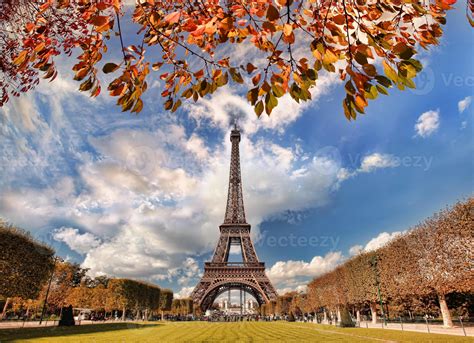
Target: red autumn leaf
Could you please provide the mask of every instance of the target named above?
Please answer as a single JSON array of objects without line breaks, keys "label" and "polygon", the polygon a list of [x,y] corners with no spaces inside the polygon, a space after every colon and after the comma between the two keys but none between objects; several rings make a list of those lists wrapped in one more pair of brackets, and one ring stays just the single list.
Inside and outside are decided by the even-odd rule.
[{"label": "red autumn leaf", "polygon": [[171,25],[174,24],[178,23],[179,19],[180,19],[181,13],[180,11],[178,11],[170,13],[164,17],[164,21]]}]

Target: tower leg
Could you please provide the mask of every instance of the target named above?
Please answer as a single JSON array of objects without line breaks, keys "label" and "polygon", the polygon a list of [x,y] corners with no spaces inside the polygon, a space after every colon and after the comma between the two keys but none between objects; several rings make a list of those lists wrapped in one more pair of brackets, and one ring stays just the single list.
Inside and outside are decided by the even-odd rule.
[{"label": "tower leg", "polygon": [[242,310],[242,288],[240,288],[240,312],[241,316],[243,311]]}]

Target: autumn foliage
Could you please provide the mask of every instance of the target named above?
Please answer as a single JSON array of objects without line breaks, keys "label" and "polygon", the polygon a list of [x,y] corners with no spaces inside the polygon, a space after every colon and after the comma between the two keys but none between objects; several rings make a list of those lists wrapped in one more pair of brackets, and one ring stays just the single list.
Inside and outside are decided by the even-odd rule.
[{"label": "autumn foliage", "polygon": [[[55,57],[62,53],[69,55],[78,51],[77,63],[72,67],[80,89],[96,96],[101,92],[99,65],[104,73],[112,73],[114,78],[107,86],[108,93],[116,98],[123,111],[140,112],[143,107],[142,95],[148,88],[149,73],[156,72],[163,83],[161,95],[165,98],[164,105],[167,110],[176,111],[186,98],[195,101],[232,82],[247,87],[247,97],[259,117],[264,111],[269,115],[284,95],[288,94],[297,102],[310,100],[321,73],[336,73],[344,83],[346,96],[342,103],[347,119],[355,119],[358,113],[364,113],[369,101],[387,93],[392,86],[402,89],[415,87],[413,79],[423,69],[416,57],[418,51],[439,43],[447,11],[452,8],[455,0],[402,1],[398,0],[373,1],[359,0],[235,0],[227,1],[205,0],[138,0],[132,10],[125,8],[121,0],[49,0],[43,1],[21,0],[6,2],[0,34],[4,42],[0,43],[2,79],[0,83],[0,105],[7,102],[10,95],[16,96],[38,84],[38,74],[51,81],[56,76]],[[130,16],[138,31],[137,35],[130,37],[123,34],[120,22],[124,16]],[[121,57],[106,55],[108,42],[115,39],[121,45]],[[28,9],[23,16],[20,6]]]},{"label": "autumn foliage", "polygon": [[175,315],[185,315],[192,314],[194,305],[193,304],[193,300],[189,298],[184,298],[182,299],[173,299],[172,304],[171,313]]},{"label": "autumn foliage", "polygon": [[126,315],[134,317],[157,315],[162,311],[170,311],[173,298],[173,291],[166,289],[162,290],[156,285],[138,280],[110,278],[103,276],[92,278],[87,275],[87,269],[82,268],[77,264],[64,261],[58,258],[54,258],[54,251],[49,247],[36,241],[27,233],[0,220],[0,300],[4,300],[4,310],[8,310],[9,306],[15,312],[25,312],[34,315],[40,313],[47,295],[47,312],[59,314],[62,307],[71,305],[76,308],[85,308],[110,315],[115,311],[120,311],[123,320]]},{"label": "autumn foliage", "polygon": [[359,254],[331,272],[315,278],[308,286],[307,299],[313,311],[335,311],[344,306],[348,306],[358,311],[369,307],[373,317],[376,316],[376,307],[382,297],[383,304],[389,304],[396,308],[399,314],[415,308],[425,299],[437,299],[445,327],[453,325],[446,301],[446,296],[460,294],[473,294],[474,290],[473,278],[474,236],[474,197],[466,201],[435,214],[407,232],[393,240],[387,245],[376,250]]},{"label": "autumn foliage", "polygon": [[0,296],[5,298],[12,297],[35,298],[37,297],[42,287],[48,279],[54,266],[54,251],[50,248],[36,241],[27,233],[0,220]]}]

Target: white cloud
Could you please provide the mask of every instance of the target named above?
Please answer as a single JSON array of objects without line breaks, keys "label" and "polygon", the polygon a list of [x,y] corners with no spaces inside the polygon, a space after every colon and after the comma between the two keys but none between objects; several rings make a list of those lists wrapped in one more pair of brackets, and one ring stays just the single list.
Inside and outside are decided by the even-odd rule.
[{"label": "white cloud", "polygon": [[390,233],[386,232],[382,232],[374,238],[373,238],[364,246],[360,245],[356,245],[352,246],[349,250],[349,255],[356,255],[363,252],[373,251],[385,245],[397,237],[404,233],[404,231],[395,231]]},{"label": "white cloud", "polygon": [[459,113],[463,113],[464,111],[470,107],[472,101],[472,97],[470,96],[468,96],[458,102],[458,109]]},{"label": "white cloud", "polygon": [[201,273],[197,262],[194,258],[188,257],[183,263],[182,267],[177,271],[181,273],[181,275],[178,279],[178,284],[183,285],[187,285],[194,279],[199,277],[202,273]]},{"label": "white cloud", "polygon": [[319,79],[317,86],[311,90],[313,101],[297,103],[287,94],[278,99],[279,103],[277,108],[274,109],[270,116],[264,114],[259,118],[256,116],[253,108],[245,97],[241,96],[233,91],[228,87],[219,88],[214,94],[207,98],[200,98],[198,103],[186,102],[184,106],[189,112],[191,117],[198,121],[199,124],[202,120],[210,120],[211,124],[226,131],[231,125],[234,118],[238,118],[239,125],[247,135],[251,135],[261,129],[274,129],[283,132],[286,127],[300,117],[304,109],[306,109],[314,105],[319,98],[330,91],[334,85],[339,82],[337,75],[332,75],[322,74]]},{"label": "white cloud", "polygon": [[75,251],[82,255],[87,253],[101,244],[100,239],[94,235],[88,232],[80,233],[78,229],[67,227],[61,227],[53,232],[53,238],[58,241],[61,241],[67,244],[70,249]]},{"label": "white cloud", "polygon": [[[98,101],[76,92],[77,84],[69,79],[59,77],[51,86],[39,88],[35,98],[24,98],[25,103],[11,102],[11,106],[3,110],[1,133],[10,138],[0,149],[0,158],[9,169],[2,169],[0,174],[13,178],[20,173],[31,173],[37,179],[44,181],[13,188],[1,188],[0,211],[7,219],[34,232],[51,231],[57,221],[68,222],[52,234],[54,240],[63,242],[84,256],[83,266],[90,269],[92,275],[104,274],[155,280],[174,280],[185,289],[201,275],[195,258],[212,252],[219,234],[218,225],[222,223],[225,209],[230,151],[228,135],[230,112],[244,114],[239,123],[243,130],[240,147],[245,209],[255,239],[259,236],[259,225],[267,219],[324,205],[349,172],[341,167],[341,161],[330,154],[322,155],[306,152],[297,144],[287,146],[256,137],[260,129],[274,129],[281,132],[298,118],[314,101],[299,105],[287,96],[279,99],[280,104],[270,117],[263,115],[259,120],[246,99],[224,87],[209,98],[185,106],[198,124],[198,128],[190,132],[173,116],[163,115],[161,119],[126,118],[112,121],[106,113],[95,114],[103,109],[104,99]],[[269,271],[278,282],[279,273],[291,273],[286,269],[295,267],[293,276],[283,283],[295,288],[303,284],[299,279],[313,277],[340,257],[340,253],[314,258],[311,262],[291,261],[277,263]],[[321,75],[318,85],[312,92],[314,100],[320,98],[337,82],[337,76]],[[200,135],[201,120],[210,120],[221,136],[212,145]],[[50,117],[41,116],[37,109],[48,108]],[[81,113],[81,116],[67,116],[66,113]],[[10,184],[6,177],[0,183]]]},{"label": "white cloud", "polygon": [[174,293],[173,297],[177,299],[179,299],[188,298],[192,292],[194,288],[195,287],[182,287],[180,291],[176,293]]},{"label": "white cloud", "polygon": [[280,295],[283,295],[287,293],[295,291],[299,293],[305,293],[307,290],[307,284],[300,284],[302,285],[298,285],[295,289],[294,287],[289,287],[281,288],[277,289],[277,293]]},{"label": "white cloud", "polygon": [[429,136],[434,133],[438,129],[440,124],[439,119],[440,110],[430,110],[421,114],[416,123],[414,127],[416,132],[416,136],[419,136],[424,138]]},{"label": "white cloud", "polygon": [[[77,168],[75,177],[64,177],[46,187],[23,187],[6,191],[0,200],[0,210],[11,221],[32,230],[44,230],[56,220],[68,220],[70,227],[83,228],[102,242],[89,251],[84,247],[76,249],[85,254],[83,266],[91,269],[91,274],[107,274],[115,276],[148,278],[156,280],[174,278],[183,285],[193,277],[182,272],[182,261],[188,257],[210,253],[214,248],[224,216],[229,168],[230,146],[228,131],[214,147],[207,146],[197,132],[187,135],[183,127],[170,121],[159,128],[141,129],[116,129],[102,136],[89,139],[89,144],[101,158],[84,158]],[[283,146],[260,139],[252,140],[243,133],[241,144],[241,166],[243,177],[244,199],[248,223],[252,224],[254,238],[259,236],[259,223],[287,211],[299,211],[325,204],[334,190],[339,186],[338,171],[340,167],[337,161],[308,154],[295,146]],[[61,239],[72,246],[72,240],[66,241],[66,234],[62,233]],[[305,169],[304,173],[294,177],[298,169]]]},{"label": "white cloud", "polygon": [[374,171],[376,169],[385,168],[398,167],[399,163],[395,156],[388,154],[376,153],[372,153],[374,154],[367,155],[362,159],[360,167],[358,171],[366,173]]},{"label": "white cloud", "polygon": [[290,260],[286,261],[279,261],[266,271],[268,276],[274,285],[278,288],[287,288],[289,285],[293,289],[302,284],[302,281],[308,281],[310,279],[323,274],[335,268],[340,263],[344,260],[341,252],[330,252],[324,256],[314,256],[311,261],[307,262],[301,260],[297,261]]},{"label": "white cloud", "polygon": [[370,240],[366,245],[364,249],[366,251],[372,251],[377,249],[385,245],[395,238],[403,233],[404,232],[396,231],[391,233],[385,232],[380,233],[378,236]]},{"label": "white cloud", "polygon": [[352,246],[349,250],[349,253],[351,256],[356,255],[360,253],[364,250],[364,247],[361,245],[356,245]]}]

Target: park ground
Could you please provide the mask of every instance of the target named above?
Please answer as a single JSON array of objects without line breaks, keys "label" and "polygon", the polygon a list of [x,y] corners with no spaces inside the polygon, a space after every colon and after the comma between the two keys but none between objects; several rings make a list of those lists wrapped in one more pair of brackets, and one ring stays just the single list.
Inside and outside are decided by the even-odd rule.
[{"label": "park ground", "polygon": [[147,323],[120,323],[87,325],[71,327],[54,327],[11,329],[0,330],[0,342],[12,341],[25,342],[147,342],[276,342],[396,342],[456,342],[474,342],[473,337],[464,337],[379,329],[353,328],[337,328],[333,326],[304,323],[272,322],[171,322],[163,323],[149,322]]}]

